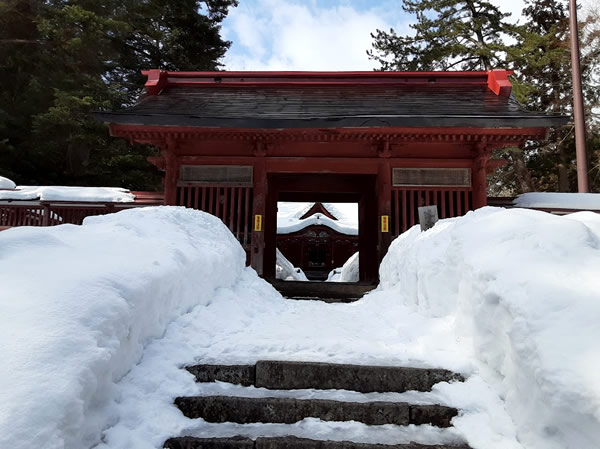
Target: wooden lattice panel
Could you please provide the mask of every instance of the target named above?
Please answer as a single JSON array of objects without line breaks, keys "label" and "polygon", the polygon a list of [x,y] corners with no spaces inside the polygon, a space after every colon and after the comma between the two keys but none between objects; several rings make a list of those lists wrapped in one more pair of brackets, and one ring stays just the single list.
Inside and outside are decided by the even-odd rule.
[{"label": "wooden lattice panel", "polygon": [[393,186],[425,186],[432,187],[436,186],[443,187],[471,187],[471,170],[468,168],[394,168],[392,176]]}]

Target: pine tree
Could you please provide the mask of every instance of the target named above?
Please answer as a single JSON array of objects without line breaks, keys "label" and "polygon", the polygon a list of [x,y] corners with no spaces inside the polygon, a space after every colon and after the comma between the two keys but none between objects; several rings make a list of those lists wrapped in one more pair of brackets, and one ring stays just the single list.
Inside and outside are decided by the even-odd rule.
[{"label": "pine tree", "polygon": [[506,47],[502,39],[504,34],[512,34],[512,27],[503,20],[510,15],[503,13],[488,1],[474,0],[455,1],[451,0],[404,0],[403,10],[416,16],[416,23],[409,26],[415,31],[414,35],[400,36],[392,29],[388,32],[377,30],[373,37],[373,49],[367,52],[370,58],[380,63],[382,70],[486,70],[501,66]]},{"label": "pine tree", "polygon": [[105,127],[91,118],[90,113],[95,110],[116,110],[130,104],[140,94],[143,84],[141,69],[162,68],[173,70],[214,70],[220,67],[219,60],[230,45],[220,37],[220,24],[230,7],[237,4],[236,0],[149,0],[142,2],[135,0],[6,0],[0,4],[0,152],[0,175],[7,176],[22,184],[112,185],[145,190],[157,188],[161,177],[145,159],[155,150],[142,146],[134,147],[122,140],[110,138]]},{"label": "pine tree", "polygon": [[[513,93],[524,106],[532,110],[571,114],[572,91],[569,40],[568,8],[565,0],[528,0],[524,9],[525,23],[519,26],[509,25],[504,20],[508,15],[489,3],[480,1],[420,0],[405,0],[403,9],[416,15],[413,36],[399,36],[392,30],[385,32],[378,30],[374,35],[373,49],[367,52],[371,58],[379,62],[381,70],[484,70],[496,67],[514,68]],[[528,142],[523,149],[512,148],[496,152],[495,157],[504,157],[512,163],[498,171],[489,182],[491,194],[514,194],[532,190],[574,190],[576,182],[574,140],[572,124],[550,132],[547,142]],[[588,118],[592,117],[592,109],[599,106],[600,56],[600,30],[597,10],[581,21],[582,70]],[[600,190],[600,150],[593,146],[589,150],[592,171],[590,178],[592,189]],[[588,119],[589,135],[588,139],[591,144],[600,141],[598,135],[600,124]],[[517,44],[509,45],[503,42],[509,35]]]},{"label": "pine tree", "polygon": [[231,44],[220,37],[220,26],[230,7],[237,5],[237,0],[150,0],[143,2],[136,0],[125,0],[124,7],[118,9],[114,14],[123,22],[127,22],[127,28],[114,43],[120,57],[112,64],[108,64],[105,76],[113,85],[122,88],[130,101],[136,98],[143,80],[139,68],[159,68],[165,70],[213,71],[221,68],[220,60]]},{"label": "pine tree", "polygon": [[[523,13],[527,21],[516,29],[517,44],[508,52],[508,59],[515,71],[513,78],[514,92],[520,103],[531,110],[570,115],[572,111],[572,79],[570,59],[570,37],[568,7],[565,2],[556,0],[528,0]],[[510,152],[506,155],[520,170],[509,171],[505,169],[496,175],[496,179],[502,178],[504,187],[517,193],[530,190],[553,191],[576,191],[575,149],[573,124],[569,123],[561,128],[552,130],[546,141],[527,143],[522,152]],[[600,67],[600,34],[589,29],[595,22],[592,15],[581,22],[582,73],[587,109],[587,115],[590,119],[592,106],[598,105],[600,91],[594,83],[593,75]],[[598,132],[593,122],[588,119],[590,144],[594,141],[594,133]],[[590,153],[591,166],[599,166],[592,147]]]}]

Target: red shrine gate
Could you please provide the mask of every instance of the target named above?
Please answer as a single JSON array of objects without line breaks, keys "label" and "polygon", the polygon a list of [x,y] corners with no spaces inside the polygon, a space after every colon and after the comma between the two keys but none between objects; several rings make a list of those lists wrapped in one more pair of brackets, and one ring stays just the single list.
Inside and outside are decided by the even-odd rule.
[{"label": "red shrine gate", "polygon": [[436,204],[441,218],[457,216],[486,205],[486,174],[499,164],[490,158],[493,149],[519,146],[528,140],[544,139],[548,127],[561,125],[566,118],[525,111],[513,98],[507,71],[471,72],[171,72],[148,70],[145,96],[136,105],[122,112],[98,113],[97,117],[110,125],[111,135],[158,146],[162,154],[150,161],[165,172],[165,204],[198,208],[220,217],[247,250],[251,264],[265,278],[275,277],[276,215],[277,201],[359,202],[359,226],[360,276],[362,281],[376,281],[379,263],[393,238],[417,222],[417,207]]}]

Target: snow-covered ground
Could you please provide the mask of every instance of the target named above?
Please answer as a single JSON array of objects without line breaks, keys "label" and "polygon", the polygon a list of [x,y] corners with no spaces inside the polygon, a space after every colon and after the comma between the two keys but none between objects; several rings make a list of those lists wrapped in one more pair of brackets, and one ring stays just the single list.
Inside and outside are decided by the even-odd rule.
[{"label": "snow-covered ground", "polygon": [[555,449],[598,448],[600,440],[600,264],[600,215],[587,211],[560,217],[536,211],[517,209],[507,210],[487,208],[469,213],[465,218],[442,221],[425,234],[414,228],[395,240],[381,267],[381,289],[425,316],[453,319],[456,337],[471,340],[471,354],[476,370],[504,399],[506,409],[515,424],[520,442],[525,448]]},{"label": "snow-covered ground", "polygon": [[153,339],[162,338],[169,323],[199,305],[204,306],[211,301],[217,288],[230,286],[237,282],[244,269],[245,253],[227,229],[217,217],[188,209],[169,207],[126,210],[110,215],[86,218],[82,226],[66,225],[44,228],[22,227],[0,232],[0,448],[80,449],[89,447],[98,441],[101,430],[121,418],[107,412],[118,398],[119,388],[116,384],[141,359],[144,349]]},{"label": "snow-covered ground", "polygon": [[[88,219],[82,227],[67,225],[43,229],[19,228],[0,233],[0,273],[3,289],[0,304],[0,382],[12,388],[0,390],[0,448],[85,448],[96,442],[96,449],[159,448],[166,438],[179,435],[256,435],[268,428],[269,433],[371,442],[405,442],[440,443],[466,440],[473,449],[593,449],[600,440],[600,355],[597,343],[600,339],[600,215],[584,213],[561,217],[533,211],[485,208],[459,219],[443,220],[424,234],[416,227],[395,240],[382,265],[380,287],[356,303],[344,304],[285,300],[249,268],[243,269],[243,252],[220,221],[200,212],[170,208],[150,208]],[[193,363],[250,363],[260,359],[306,360],[370,364],[444,367],[467,375],[466,383],[440,383],[430,393],[366,394],[341,391],[300,390],[289,393],[298,397],[319,397],[343,400],[404,399],[412,402],[448,404],[462,409],[452,428],[381,426],[370,427],[357,423],[329,423],[310,418],[294,425],[218,425],[185,418],[172,404],[174,397],[185,395],[274,395],[272,391],[223,384],[199,384],[181,367]]]}]

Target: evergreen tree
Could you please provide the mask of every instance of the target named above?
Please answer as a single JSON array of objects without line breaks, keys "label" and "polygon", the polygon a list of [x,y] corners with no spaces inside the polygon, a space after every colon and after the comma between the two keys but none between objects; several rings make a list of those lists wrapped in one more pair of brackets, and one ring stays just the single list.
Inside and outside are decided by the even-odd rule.
[{"label": "evergreen tree", "polygon": [[[528,0],[523,13],[527,21],[516,29],[517,44],[509,51],[508,59],[515,71],[513,78],[514,92],[518,100],[526,107],[532,110],[570,115],[572,111],[572,82],[568,7],[565,1],[551,0]],[[550,191],[576,191],[577,182],[573,122],[552,131],[546,141],[528,142],[522,151],[509,151],[506,155],[514,164],[512,171],[505,168],[496,175],[496,180],[501,179],[504,189],[520,192],[533,190]],[[581,23],[582,74],[588,121],[588,136],[590,143],[594,142],[597,128],[591,120],[591,109],[598,104],[600,91],[592,76],[599,69],[600,46],[600,36],[597,30],[589,29],[596,23],[592,16],[587,16]],[[590,146],[590,165],[598,170],[598,159]],[[591,184],[594,188],[594,175]]]},{"label": "evergreen tree", "polygon": [[[399,36],[391,29],[389,33],[378,30],[374,35],[373,49],[367,52],[371,58],[378,61],[382,70],[484,70],[497,67],[513,68],[513,93],[524,106],[531,110],[571,114],[572,86],[570,59],[568,7],[565,0],[528,0],[524,9],[525,23],[519,26],[509,25],[503,20],[509,16],[487,2],[478,1],[422,0],[404,0],[404,10],[416,15],[417,22],[411,26],[415,32],[413,36]],[[573,126],[569,124],[552,132],[546,142],[528,142],[523,149],[514,148],[496,152],[495,157],[504,157],[512,163],[497,172],[489,182],[491,194],[513,194],[534,190],[574,190],[576,185],[575,156]],[[590,120],[592,108],[599,106],[600,35],[596,11],[581,21],[582,68],[588,119],[591,170],[590,177],[592,189],[600,190],[600,150],[592,145],[598,141],[598,121]],[[517,43],[509,46],[502,42],[509,36]]]},{"label": "evergreen tree", "polygon": [[120,86],[131,100],[137,97],[136,89],[144,82],[139,68],[159,68],[165,70],[213,71],[221,68],[220,61],[231,43],[222,40],[220,33],[221,22],[225,18],[230,7],[237,5],[237,0],[150,0],[143,2],[136,0],[126,0],[125,6],[115,12],[122,22],[128,23],[127,29],[114,43],[119,55],[113,64],[108,64],[106,76],[113,86]]},{"label": "evergreen tree", "polygon": [[0,149],[0,175],[7,176],[22,184],[113,185],[150,191],[158,186],[161,177],[145,159],[155,150],[144,146],[133,146],[123,140],[110,138],[105,127],[91,118],[90,113],[95,110],[116,110],[129,104],[137,98],[143,85],[141,69],[160,68],[175,70],[214,70],[220,67],[219,60],[230,45],[220,37],[220,24],[230,7],[236,5],[236,0],[128,0],[99,2],[92,0],[5,0],[0,3]]},{"label": "evergreen tree", "polygon": [[510,15],[503,13],[488,1],[476,0],[403,0],[403,10],[416,16],[416,23],[409,26],[415,31],[414,35],[399,36],[392,28],[389,32],[377,30],[373,37],[373,49],[367,52],[370,58],[379,62],[382,70],[488,70],[502,65],[503,55],[506,47],[502,40],[503,35],[511,33],[513,28],[503,20]]}]

